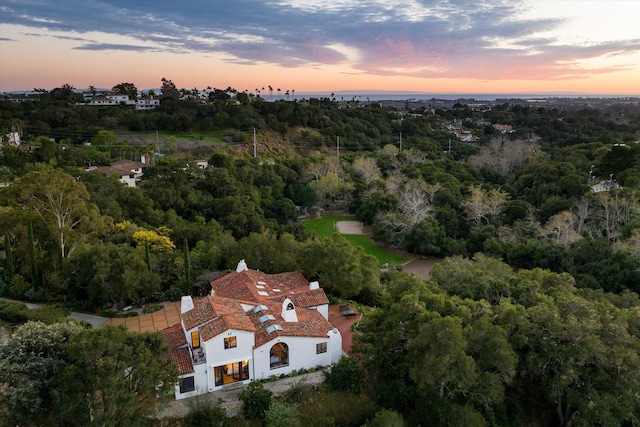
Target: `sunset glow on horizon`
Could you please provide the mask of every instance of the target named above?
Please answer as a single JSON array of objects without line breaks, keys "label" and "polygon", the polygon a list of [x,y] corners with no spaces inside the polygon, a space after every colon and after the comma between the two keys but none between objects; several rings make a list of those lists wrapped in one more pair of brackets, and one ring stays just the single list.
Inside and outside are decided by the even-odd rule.
[{"label": "sunset glow on horizon", "polygon": [[301,93],[355,91],[374,91],[475,94],[568,93],[591,95],[640,95],[640,1],[634,0],[570,0],[418,1],[383,0],[365,1],[275,0],[271,2],[241,0],[219,4],[203,1],[170,2],[154,9],[143,2],[84,0],[63,0],[53,3],[28,0],[1,0],[0,11],[0,91],[15,91],[42,88],[49,90],[67,83],[77,88],[109,88],[121,82],[132,82],[141,90],[160,87],[162,77],[172,80],[178,88],[230,87],[252,93],[269,87]]}]

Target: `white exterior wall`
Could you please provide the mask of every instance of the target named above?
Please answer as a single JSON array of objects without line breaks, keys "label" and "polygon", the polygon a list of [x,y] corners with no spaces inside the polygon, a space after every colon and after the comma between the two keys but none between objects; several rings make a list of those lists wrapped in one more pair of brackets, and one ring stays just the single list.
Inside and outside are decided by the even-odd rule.
[{"label": "white exterior wall", "polygon": [[[214,368],[226,364],[241,361],[248,361],[249,365],[249,380],[253,379],[252,372],[252,364],[254,339],[254,335],[252,332],[236,330],[228,330],[207,341],[203,345],[205,349],[207,372],[208,391],[223,388],[215,385],[215,375]],[[224,349],[224,338],[232,336],[236,336],[236,348]]]},{"label": "white exterior wall", "polygon": [[333,330],[329,332],[329,338],[330,342],[328,346],[328,353],[330,353],[330,364],[337,363],[343,355],[342,343],[342,339],[341,335],[338,330],[334,328]]},{"label": "white exterior wall", "polygon": [[325,304],[315,307],[317,311],[319,311],[326,320],[328,320],[329,316],[329,306],[326,304]]},{"label": "white exterior wall", "polygon": [[194,383],[195,387],[194,391],[189,392],[185,393],[180,393],[180,381],[176,386],[175,396],[176,400],[191,397],[198,395],[207,393],[209,391],[207,375],[206,364],[200,364],[194,366],[195,373],[181,375],[180,379],[192,376],[194,376]]},{"label": "white exterior wall", "polygon": [[136,187],[136,182],[135,178],[130,175],[120,176],[120,181],[125,184],[129,187]]},{"label": "white exterior wall", "polygon": [[[337,333],[338,341],[329,337],[278,337],[259,347],[254,350],[253,366],[255,379],[266,379],[273,375],[289,374],[294,370],[306,369],[318,366],[327,366],[332,364],[335,357],[335,350],[331,346],[339,345],[340,356],[342,353],[340,335]],[[288,347],[288,366],[284,366],[273,369],[270,366],[270,349],[278,342],[285,343]],[[327,342],[327,352],[316,355],[316,344]]]}]

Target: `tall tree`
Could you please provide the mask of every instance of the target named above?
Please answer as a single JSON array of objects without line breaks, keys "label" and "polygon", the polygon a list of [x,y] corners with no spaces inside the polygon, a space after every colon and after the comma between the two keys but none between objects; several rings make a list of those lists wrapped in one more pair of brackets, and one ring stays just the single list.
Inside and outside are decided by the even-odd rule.
[{"label": "tall tree", "polygon": [[65,347],[68,364],[57,377],[58,386],[56,411],[59,417],[77,425],[90,425],[110,426],[137,425],[156,412],[159,405],[173,396],[178,372],[172,360],[168,356],[168,348],[161,333],[130,333],[122,326],[118,327],[109,326],[94,330],[85,330],[72,337]]},{"label": "tall tree", "polygon": [[29,173],[15,182],[10,189],[13,198],[9,203],[15,208],[33,210],[48,228],[57,246],[57,252],[62,260],[74,251],[77,246],[86,239],[88,235],[100,233],[105,230],[106,224],[105,219],[100,217],[97,207],[90,203],[88,193],[83,184],[77,181],[70,175],[59,169],[48,169]]},{"label": "tall tree", "polygon": [[43,426],[54,408],[54,400],[52,393],[56,388],[55,373],[65,364],[64,347],[72,336],[80,332],[81,327],[74,323],[57,323],[50,325],[38,322],[29,322],[17,329],[10,342],[0,345],[0,383],[8,385],[1,390],[2,400],[2,408],[10,421],[21,422],[31,421]]},{"label": "tall tree", "polygon": [[124,82],[114,86],[111,90],[117,93],[124,94],[128,95],[130,100],[136,100],[138,96],[138,88],[132,83],[128,83]]},{"label": "tall tree", "polygon": [[39,287],[39,283],[38,264],[36,255],[34,237],[33,228],[33,224],[30,222],[28,226],[28,244],[29,258],[31,274],[31,282],[34,289],[37,290]]}]

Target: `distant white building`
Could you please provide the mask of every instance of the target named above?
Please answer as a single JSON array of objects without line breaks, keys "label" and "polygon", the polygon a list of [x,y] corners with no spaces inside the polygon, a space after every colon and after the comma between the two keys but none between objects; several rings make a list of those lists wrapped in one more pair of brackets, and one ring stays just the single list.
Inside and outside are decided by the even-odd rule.
[{"label": "distant white building", "polygon": [[180,382],[176,389],[176,399],[194,396],[259,379],[265,379],[305,368],[330,365],[337,362],[342,356],[342,338],[339,331],[328,322],[328,298],[317,282],[310,283],[299,273],[268,274],[249,269],[242,260],[235,271],[211,283],[211,295],[195,300],[188,296],[182,299],[180,322],[162,331],[171,350],[171,356],[180,372]]}]

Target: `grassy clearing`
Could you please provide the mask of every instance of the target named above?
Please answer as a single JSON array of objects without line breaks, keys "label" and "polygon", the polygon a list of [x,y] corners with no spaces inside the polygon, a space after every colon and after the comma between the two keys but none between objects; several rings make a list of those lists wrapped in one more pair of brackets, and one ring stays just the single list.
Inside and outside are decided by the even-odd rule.
[{"label": "grassy clearing", "polygon": [[[344,237],[351,245],[362,247],[366,253],[373,256],[377,259],[380,266],[387,264],[390,266],[402,264],[408,261],[406,257],[387,250],[381,247],[372,240],[369,236],[363,235],[351,235],[345,234]],[[306,231],[310,233],[315,232],[319,237],[326,238],[332,237],[337,231],[334,224],[339,221],[352,221],[357,219],[352,216],[345,215],[327,214],[320,218],[314,218],[303,221]]]}]

